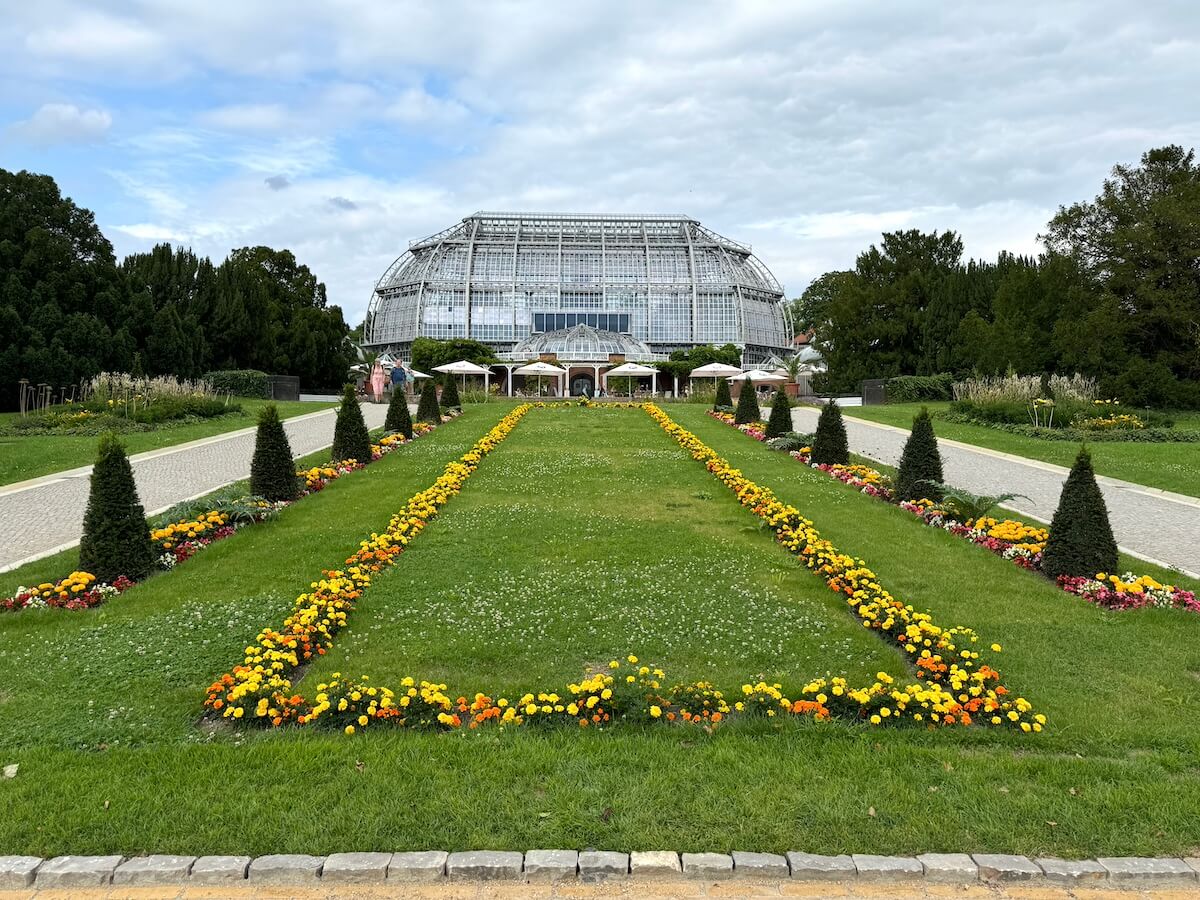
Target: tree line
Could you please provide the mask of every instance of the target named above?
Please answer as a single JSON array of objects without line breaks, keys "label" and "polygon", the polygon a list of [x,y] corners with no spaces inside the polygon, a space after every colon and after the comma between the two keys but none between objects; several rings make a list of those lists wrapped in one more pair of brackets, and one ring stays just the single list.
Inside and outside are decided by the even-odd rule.
[{"label": "tree line", "polygon": [[19,378],[63,387],[107,370],[193,377],[221,369],[261,369],[271,373],[298,375],[305,388],[340,387],[349,365],[348,329],[339,306],[328,304],[324,284],[289,251],[259,246],[237,249],[219,263],[166,243],[117,261],[112,246],[98,228],[93,213],[62,196],[55,181],[47,175],[0,170],[0,409],[15,407]]},{"label": "tree line", "polygon": [[1136,166],[1117,165],[1096,199],[1060,208],[1040,237],[1046,249],[1037,257],[1001,253],[995,262],[962,259],[962,240],[954,231],[925,233],[915,230],[888,233],[857,258],[854,269],[826,273],[815,280],[793,306],[798,330],[810,330],[828,365],[824,388],[833,392],[857,392],[863,379],[941,373],[1081,373],[1097,378],[1104,394],[1135,405],[1200,408],[1200,169],[1193,150],[1172,146],[1147,151]]}]

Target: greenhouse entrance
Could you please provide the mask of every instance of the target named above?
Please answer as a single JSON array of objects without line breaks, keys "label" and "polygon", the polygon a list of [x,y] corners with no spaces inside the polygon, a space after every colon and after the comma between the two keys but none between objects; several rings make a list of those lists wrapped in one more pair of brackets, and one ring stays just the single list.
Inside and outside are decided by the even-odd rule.
[{"label": "greenhouse entrance", "polygon": [[573,396],[581,396],[586,395],[590,397],[595,397],[595,386],[593,376],[581,374],[573,377],[570,383],[570,394]]}]

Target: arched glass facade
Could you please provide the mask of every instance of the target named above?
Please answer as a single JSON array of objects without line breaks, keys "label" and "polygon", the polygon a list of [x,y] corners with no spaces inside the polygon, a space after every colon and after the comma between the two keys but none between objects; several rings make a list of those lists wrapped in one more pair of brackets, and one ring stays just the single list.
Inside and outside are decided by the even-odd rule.
[{"label": "arched glass facade", "polygon": [[579,326],[626,334],[648,346],[654,357],[695,345],[732,343],[741,346],[746,365],[758,365],[787,351],[791,334],[780,284],[746,246],[720,236],[687,217],[480,213],[442,232],[412,244],[379,279],[368,308],[366,342],[406,358],[413,339],[420,336],[442,339],[467,337],[491,344],[502,358],[512,358],[519,345],[537,333],[566,330]]}]

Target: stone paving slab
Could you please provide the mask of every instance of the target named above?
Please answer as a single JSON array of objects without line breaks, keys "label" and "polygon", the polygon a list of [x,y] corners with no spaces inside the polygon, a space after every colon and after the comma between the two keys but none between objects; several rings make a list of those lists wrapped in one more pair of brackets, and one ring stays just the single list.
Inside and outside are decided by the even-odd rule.
[{"label": "stone paving slab", "polygon": [[525,853],[524,862],[524,871],[526,879],[530,881],[547,881],[552,882],[573,879],[580,873],[580,852],[564,850],[532,850]]},{"label": "stone paving slab", "polygon": [[[89,488],[90,466],[35,480],[33,486],[8,485],[0,489],[0,571],[23,561],[73,546],[79,541]],[[130,458],[140,498],[149,516],[182,501],[213,491],[225,485],[248,477],[256,433],[252,428],[134,455]],[[331,445],[336,411],[331,409],[284,420],[284,427],[294,454],[299,457]],[[386,404],[363,404],[364,417],[369,428],[381,427],[386,415]]]},{"label": "stone paving slab", "polygon": [[210,855],[199,857],[192,865],[189,879],[191,883],[209,885],[237,883],[245,880],[252,858],[247,856]]},{"label": "stone paving slab", "polygon": [[1109,881],[1114,885],[1144,888],[1161,888],[1191,886],[1197,885],[1197,871],[1181,859],[1174,859],[1130,857],[1101,857],[1096,860],[1109,874]]},{"label": "stone paving slab", "polygon": [[[1200,573],[1200,501],[1195,498],[1173,499],[1169,493],[1100,475],[1098,482],[1105,499],[1114,533],[1122,548],[1187,572]],[[955,441],[938,439],[946,483],[984,495],[1013,492],[1028,495],[1003,504],[1008,508],[1048,523],[1052,517],[1069,470],[1036,460],[1025,460]],[[898,463],[909,431],[844,415],[850,451],[892,466]],[[814,432],[820,410],[803,406],[792,409],[793,425],[798,432]]]},{"label": "stone paving slab", "polygon": [[119,865],[113,874],[112,884],[117,885],[153,885],[178,884],[187,879],[196,858],[191,856],[163,855],[152,855],[143,857],[134,857]]},{"label": "stone paving slab", "polygon": [[436,881],[445,875],[448,855],[445,851],[418,851],[394,853],[387,869],[387,880],[394,882],[407,882],[411,883]]},{"label": "stone paving slab", "polygon": [[361,884],[366,883],[382,883],[386,878],[394,854],[379,852],[347,852],[332,854],[326,858],[321,873],[322,883],[328,882]]},{"label": "stone paving slab", "polygon": [[34,884],[39,888],[66,888],[103,886],[111,883],[114,872],[125,858],[119,855],[106,856],[61,856],[47,861],[38,869]]},{"label": "stone paving slab", "polygon": [[682,868],[685,876],[699,879],[720,880],[731,878],[733,874],[733,859],[729,854],[709,853],[682,853],[681,858]]}]

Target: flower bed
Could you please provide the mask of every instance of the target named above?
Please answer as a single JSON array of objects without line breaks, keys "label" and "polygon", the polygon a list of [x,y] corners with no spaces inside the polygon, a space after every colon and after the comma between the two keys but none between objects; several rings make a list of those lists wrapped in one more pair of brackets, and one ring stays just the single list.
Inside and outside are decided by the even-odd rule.
[{"label": "flower bed", "polygon": [[374,684],[366,674],[350,679],[336,672],[308,698],[293,690],[294,675],[309,661],[326,653],[374,575],[391,565],[474,473],[484,456],[496,448],[534,406],[524,403],[503,419],[465,454],[449,463],[434,484],[410,498],[391,519],[385,532],[369,536],[341,569],[329,569],[296,599],[292,614],[279,627],[262,631],[242,661],[210,685],[203,705],[208,714],[270,726],[324,724],[351,733],[378,724],[437,729],[476,728],[489,724],[569,723],[583,729],[619,721],[690,724],[713,728],[732,715],[801,716],[817,719],[838,718],[878,725],[905,723],[932,726],[993,725],[1039,733],[1047,721],[1024,698],[1012,696],[997,672],[974,647],[980,640],[969,628],[940,626],[928,615],[892,597],[864,563],[838,551],[796,510],[744,476],[651,403],[640,406],[776,533],[776,539],[840,593],[863,626],[877,631],[908,655],[921,679],[898,685],[882,671],[871,685],[853,686],[840,676],[809,681],[790,697],[780,684],[746,683],[737,697],[729,697],[705,681],[670,686],[664,671],[631,655],[556,691],[531,691],[514,700],[481,692],[454,696],[444,684],[404,677],[394,689]]},{"label": "flower bed", "polygon": [[[896,501],[888,477],[866,465],[828,465],[811,463],[808,447],[788,453],[800,462],[854,487],[864,494],[895,504],[917,516],[925,524],[945,530],[983,547],[1025,569],[1041,574],[1041,557],[1049,534],[1046,529],[1013,519],[1000,520],[989,517],[958,522],[932,500]],[[1200,612],[1200,603],[1193,592],[1170,585],[1160,584],[1148,576],[1136,576],[1128,572],[1123,578],[1099,572],[1095,578],[1059,578],[1057,582],[1062,589],[1104,608],[1118,610],[1155,606]],[[709,415],[760,441],[766,440],[759,427],[733,424],[731,415],[711,411]]]},{"label": "flower bed", "polygon": [[[188,518],[151,529],[150,540],[163,552],[158,561],[159,569],[169,570],[191,558],[201,549],[232,535],[245,526],[263,521],[291,503],[285,502],[274,503],[257,498],[244,498],[239,504],[251,508],[251,512],[235,522],[228,513],[219,509],[206,510]],[[124,576],[118,576],[111,584],[97,583],[92,573],[76,571],[54,584],[46,583],[33,587],[19,587],[11,597],[0,598],[0,611],[16,611],[28,608],[55,608],[75,611],[93,608],[131,587],[136,582]],[[351,459],[298,471],[297,475],[304,483],[297,500],[321,490],[334,480],[362,468],[366,465]],[[384,436],[372,446],[372,461],[377,460],[408,441],[396,431]],[[414,440],[438,427],[429,422],[414,423]],[[445,416],[443,422],[449,421],[454,416]]]}]

